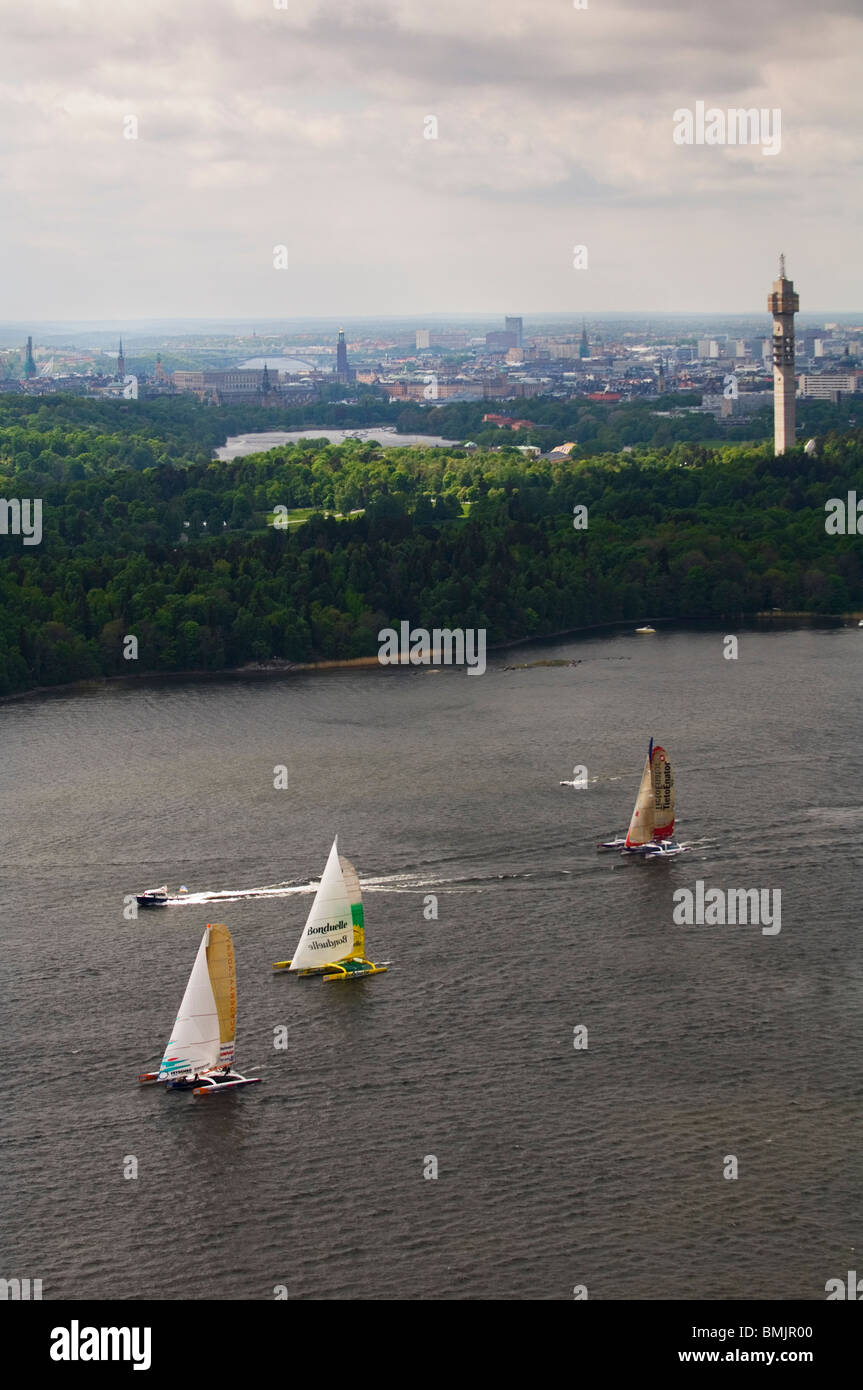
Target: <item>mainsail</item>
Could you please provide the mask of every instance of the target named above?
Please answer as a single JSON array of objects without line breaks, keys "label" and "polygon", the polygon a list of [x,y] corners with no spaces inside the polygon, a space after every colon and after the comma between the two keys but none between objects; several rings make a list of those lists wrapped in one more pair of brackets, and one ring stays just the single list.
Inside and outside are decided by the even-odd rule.
[{"label": "mainsail", "polygon": [[363,910],[358,877],[351,863],[338,855],[338,837],[334,841],[306,924],[290,965],[290,971],[306,970],[364,956]]},{"label": "mainsail", "polygon": [[220,1045],[219,1066],[232,1065],[234,1057],[236,1022],[236,975],[233,943],[229,930],[222,924],[214,924],[207,927],[210,935],[207,951],[208,970],[218,1016]]},{"label": "mainsail", "polygon": [[187,1075],[226,1065],[233,1060],[236,1013],[236,993],[233,945],[228,929],[221,925],[208,925],[204,932],[159,1073],[160,1080]]},{"label": "mainsail", "polygon": [[664,749],[657,745],[653,750],[652,766],[654,794],[654,840],[672,839],[674,830],[674,784],[672,766]]},{"label": "mainsail", "polygon": [[665,750],[651,740],[635,805],[626,839],[626,847],[637,847],[655,840],[666,839],[672,837],[674,825],[674,794],[672,769]]}]

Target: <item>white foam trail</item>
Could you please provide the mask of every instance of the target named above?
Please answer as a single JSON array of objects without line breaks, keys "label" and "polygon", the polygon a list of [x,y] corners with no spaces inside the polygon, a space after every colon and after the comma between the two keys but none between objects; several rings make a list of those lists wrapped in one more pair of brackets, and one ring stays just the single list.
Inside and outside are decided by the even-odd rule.
[{"label": "white foam trail", "polygon": [[[319,880],[303,885],[291,885],[283,884],[242,889],[232,889],[168,895],[167,902],[168,906],[199,905],[248,899],[278,898],[296,895],[305,895],[315,893],[319,886]],[[371,892],[409,892],[442,885],[448,882],[459,882],[463,880],[430,880],[407,874],[396,874],[377,878],[360,880],[362,889]]]},{"label": "white foam trail", "polygon": [[173,895],[168,895],[167,902],[169,906],[190,905],[200,905],[209,903],[259,898],[283,897],[291,895],[311,893],[317,891],[318,883],[304,885],[261,887],[246,889],[208,891]]}]

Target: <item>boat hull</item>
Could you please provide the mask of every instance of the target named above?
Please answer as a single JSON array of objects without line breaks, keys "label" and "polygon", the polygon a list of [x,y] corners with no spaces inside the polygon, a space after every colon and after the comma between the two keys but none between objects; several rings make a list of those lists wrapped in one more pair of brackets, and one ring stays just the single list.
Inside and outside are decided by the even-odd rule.
[{"label": "boat hull", "polygon": [[[318,967],[301,969],[291,972],[300,977],[321,977],[326,981],[345,980],[369,976],[386,972],[392,962],[387,961],[378,963],[364,962],[361,968],[347,968],[334,963]],[[289,971],[292,962],[289,960],[281,962],[273,963],[272,970],[276,973]]]},{"label": "boat hull", "polygon": [[323,974],[324,982],[335,982],[346,981],[387,972],[389,962],[376,965],[360,970]]},{"label": "boat hull", "polygon": [[252,1084],[260,1082],[261,1078],[246,1078],[237,1073],[232,1074],[224,1080],[219,1079],[225,1074],[219,1070],[215,1072],[203,1072],[193,1076],[186,1076],[166,1080],[166,1085],[168,1090],[191,1091],[196,1094],[215,1092],[236,1087],[240,1085]]},{"label": "boat hull", "polygon": [[262,1078],[244,1078],[234,1081],[224,1082],[215,1086],[205,1087],[194,1087],[192,1092],[195,1097],[218,1094],[225,1091],[239,1088],[245,1086],[257,1084],[262,1084]]},{"label": "boat hull", "polygon": [[650,841],[642,845],[625,847],[621,852],[627,855],[639,855],[649,859],[656,858],[672,858],[686,851],[689,847],[669,841]]}]

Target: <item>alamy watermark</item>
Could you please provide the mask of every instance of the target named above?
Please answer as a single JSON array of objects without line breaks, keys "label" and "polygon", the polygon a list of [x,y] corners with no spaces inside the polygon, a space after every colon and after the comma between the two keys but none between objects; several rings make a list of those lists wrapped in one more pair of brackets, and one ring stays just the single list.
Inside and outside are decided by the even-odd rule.
[{"label": "alamy watermark", "polygon": [[762,935],[777,935],[781,929],[781,889],[733,889],[705,888],[704,882],[697,879],[694,891],[686,888],[677,889],[673,894],[674,907],[673,920],[676,925],[761,925]]},{"label": "alamy watermark", "polygon": [[42,1279],[0,1278],[0,1301],[25,1301],[42,1299]]},{"label": "alamy watermark", "polygon": [[673,112],[673,141],[679,145],[762,145],[762,155],[773,156],[781,151],[781,108],[730,108],[726,111],[718,108],[705,108],[705,102],[698,100],[694,112],[689,108],[679,108]]},{"label": "alamy watermark", "polygon": [[378,634],[379,647],[378,658],[380,664],[443,665],[467,665],[469,675],[484,674],[486,667],[486,629],[437,629],[411,628],[410,622],[402,620],[398,632],[393,628],[381,629]]},{"label": "alamy watermark", "polygon": [[858,1279],[856,1271],[850,1269],[847,1276],[847,1283],[839,1278],[828,1279],[825,1285],[825,1291],[828,1301],[837,1300],[863,1301],[863,1277]]},{"label": "alamy watermark", "polygon": [[850,535],[863,534],[863,498],[858,502],[856,491],[848,491],[847,502],[840,498],[830,498],[825,504],[825,510],[828,514],[825,520],[825,532],[830,535]]},{"label": "alamy watermark", "polygon": [[22,535],[24,545],[39,545],[42,539],[42,499],[13,499],[0,498],[0,535]]},{"label": "alamy watermark", "polygon": [[50,1358],[55,1361],[132,1361],[134,1370],[148,1370],[151,1364],[151,1329],[147,1327],[110,1327],[80,1326],[79,1320],[73,1319],[69,1327],[57,1326],[51,1332]]}]

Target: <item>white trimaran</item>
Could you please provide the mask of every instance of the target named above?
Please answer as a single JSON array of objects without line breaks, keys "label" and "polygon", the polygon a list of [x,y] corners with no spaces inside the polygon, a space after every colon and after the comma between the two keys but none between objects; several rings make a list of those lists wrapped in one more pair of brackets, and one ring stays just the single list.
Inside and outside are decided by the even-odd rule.
[{"label": "white trimaran", "polygon": [[158,1072],[140,1074],[138,1080],[143,1083],[165,1082],[170,1089],[192,1090],[196,1096],[218,1092],[260,1082],[260,1078],[245,1078],[233,1070],[236,1023],[236,978],[233,944],[228,928],[220,924],[208,924],[203,935],[172,1032]]},{"label": "white trimaran", "polygon": [[350,861],[339,855],[337,836],[334,841],[304,929],[292,959],[274,963],[273,971],[289,971],[303,976],[322,975],[325,981],[348,980],[385,972],[390,962],[373,963],[366,958],[362,897],[357,873]]},{"label": "white trimaran", "polygon": [[643,854],[646,858],[673,857],[689,848],[673,841],[674,821],[674,781],[672,768],[667,753],[651,739],[627,836],[598,844],[597,849],[603,851],[617,850],[625,854]]}]

